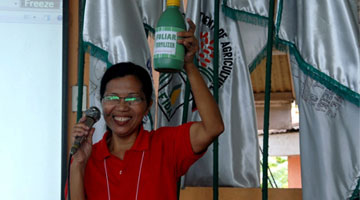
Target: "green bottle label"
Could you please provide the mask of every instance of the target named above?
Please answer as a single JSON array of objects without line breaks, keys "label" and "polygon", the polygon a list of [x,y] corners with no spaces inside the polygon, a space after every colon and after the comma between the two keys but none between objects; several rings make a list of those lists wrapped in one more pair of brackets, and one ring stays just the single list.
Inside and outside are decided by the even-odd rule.
[{"label": "green bottle label", "polygon": [[184,57],[184,49],[183,45],[177,43],[178,38],[176,34],[180,32],[185,30],[180,28],[174,27],[157,27],[155,31],[155,43],[154,54],[154,58],[170,58],[178,60],[183,61]]}]

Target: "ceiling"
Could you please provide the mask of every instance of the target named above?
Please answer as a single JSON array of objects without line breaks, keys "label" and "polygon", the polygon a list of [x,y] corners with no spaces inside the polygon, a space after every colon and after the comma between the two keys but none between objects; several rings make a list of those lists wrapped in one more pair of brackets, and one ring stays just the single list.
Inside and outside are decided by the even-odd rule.
[{"label": "ceiling", "polygon": [[[291,102],[295,99],[295,95],[292,82],[291,70],[289,60],[289,56],[287,53],[281,52],[277,50],[273,50],[272,63],[271,88],[271,101],[278,101]],[[251,74],[251,78],[254,94],[255,102],[264,101],[265,91],[266,69],[266,58],[261,61],[261,62],[255,69]]]}]

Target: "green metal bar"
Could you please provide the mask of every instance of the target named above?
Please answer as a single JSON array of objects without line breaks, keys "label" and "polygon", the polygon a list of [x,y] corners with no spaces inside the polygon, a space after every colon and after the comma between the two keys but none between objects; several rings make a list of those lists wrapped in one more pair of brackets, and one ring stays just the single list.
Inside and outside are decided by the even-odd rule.
[{"label": "green metal bar", "polygon": [[274,12],[274,0],[270,0],[269,5],[269,17],[268,32],[267,51],[266,74],[265,97],[265,101],[264,124],[263,129],[264,133],[263,142],[263,173],[262,198],[263,200],[267,200],[268,198],[268,162],[268,153],[269,131],[269,126],[270,104],[271,85],[272,51],[274,31],[274,18],[273,20]]},{"label": "green metal bar", "polygon": [[[152,131],[154,128],[154,126],[151,113],[150,111],[147,116],[148,116],[150,122],[151,128]],[[145,24],[144,23],[144,28],[146,36],[147,40],[149,36],[149,30],[145,28]]]},{"label": "green metal bar", "polygon": [[189,104],[190,88],[190,84],[189,79],[187,79],[186,84],[185,91],[184,102],[183,113],[182,120],[182,124],[187,123],[188,110]]},{"label": "green metal bar", "polygon": [[[218,104],[219,99],[218,88],[219,83],[218,78],[218,74],[219,68],[218,70],[219,60],[219,7],[220,5],[219,0],[215,0],[214,11],[214,42],[214,57],[213,61],[214,75],[214,79],[213,95],[215,99],[215,100]],[[218,200],[219,196],[218,180],[219,178],[219,154],[218,146],[219,146],[218,138],[216,138],[213,143],[213,198],[214,200]]]},{"label": "green metal bar", "polygon": [[180,192],[181,182],[181,178],[180,176],[180,180],[177,181],[177,200],[181,199],[180,198]]},{"label": "green metal bar", "polygon": [[83,97],[84,67],[85,53],[83,43],[83,36],[82,38],[84,19],[84,13],[86,0],[79,0],[79,9],[78,7],[79,13],[79,24],[78,29],[79,27],[78,40],[78,95],[77,114],[77,122],[82,116],[82,105]]}]

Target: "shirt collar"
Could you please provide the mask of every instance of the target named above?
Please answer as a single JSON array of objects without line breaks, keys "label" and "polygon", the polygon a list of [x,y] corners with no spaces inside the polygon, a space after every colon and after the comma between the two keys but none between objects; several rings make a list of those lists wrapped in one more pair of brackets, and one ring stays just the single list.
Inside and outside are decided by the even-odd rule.
[{"label": "shirt collar", "polygon": [[150,133],[148,131],[144,130],[143,126],[141,126],[139,133],[136,139],[134,144],[133,145],[130,150],[139,151],[141,151],[148,150],[150,141]]},{"label": "shirt collar", "polygon": [[[129,151],[141,151],[148,150],[150,141],[150,134],[148,131],[144,130],[143,126],[141,126],[139,133],[135,141],[135,142]],[[102,139],[99,143],[99,150],[95,157],[97,157],[102,160],[111,156],[111,153],[109,151],[107,144],[107,137],[108,137],[110,133],[108,130],[104,135]]]},{"label": "shirt collar", "polygon": [[110,156],[111,155],[108,149],[107,144],[107,137],[108,137],[110,133],[108,130],[103,136],[102,140],[99,143],[99,149],[98,153],[95,154],[97,158],[98,157],[101,161],[102,160]]}]

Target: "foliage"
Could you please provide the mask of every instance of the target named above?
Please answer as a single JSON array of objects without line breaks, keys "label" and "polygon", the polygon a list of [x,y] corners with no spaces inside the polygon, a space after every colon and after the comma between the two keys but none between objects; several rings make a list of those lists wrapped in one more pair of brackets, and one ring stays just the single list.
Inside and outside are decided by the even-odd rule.
[{"label": "foliage", "polygon": [[[268,171],[268,185],[270,189],[270,187],[277,188],[288,188],[288,158],[285,156],[279,157],[281,156],[270,156],[268,159],[268,164],[270,171]],[[261,167],[261,178],[262,176],[262,165]]]}]

